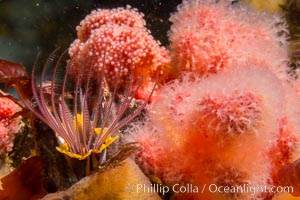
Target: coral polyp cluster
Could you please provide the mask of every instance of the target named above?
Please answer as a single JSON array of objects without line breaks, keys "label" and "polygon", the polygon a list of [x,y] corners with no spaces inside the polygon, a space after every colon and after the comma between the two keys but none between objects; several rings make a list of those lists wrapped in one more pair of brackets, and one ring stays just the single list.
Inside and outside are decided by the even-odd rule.
[{"label": "coral polyp cluster", "polygon": [[80,25],[76,27],[77,33],[78,38],[83,42],[87,40],[90,36],[92,31],[99,28],[104,25],[111,24],[117,25],[121,26],[124,25],[129,27],[144,28],[146,24],[145,20],[142,18],[144,17],[142,13],[139,13],[136,9],[130,8],[129,5],[126,9],[122,8],[108,9],[98,9],[93,11],[80,22]]},{"label": "coral polyp cluster", "polygon": [[123,81],[130,73],[135,83],[142,77],[144,78],[143,84],[138,95],[143,99],[147,93],[159,76],[161,81],[167,75],[168,71],[169,57],[168,52],[165,48],[160,46],[159,42],[155,41],[145,26],[145,22],[142,15],[135,10],[128,7],[109,10],[105,9],[99,9],[94,11],[83,20],[77,28],[79,39],[76,39],[71,46],[69,52],[71,58],[74,63],[71,71],[75,76],[79,73],[81,68],[87,70],[91,69],[95,75],[93,78],[100,76],[103,70],[110,76],[107,79],[109,85],[113,85],[117,78]]},{"label": "coral polyp cluster", "polygon": [[172,72],[178,74],[178,78],[166,84],[157,91],[156,97],[147,109],[147,116],[144,121],[135,123],[129,132],[134,132],[134,138],[141,145],[142,149],[136,157],[138,163],[147,174],[158,177],[171,188],[175,183],[197,185],[200,189],[204,186],[214,184],[221,187],[235,188],[240,187],[264,187],[268,189],[252,193],[243,191],[237,192],[213,192],[206,190],[196,193],[174,193],[173,198],[179,199],[270,199],[276,192],[271,191],[272,186],[279,186],[279,178],[277,172],[284,166],[290,163],[297,158],[299,151],[300,98],[292,87],[294,80],[289,76],[286,26],[279,16],[264,13],[260,14],[241,3],[232,4],[228,1],[188,0],[178,6],[178,11],[173,14],[169,20],[173,23],[169,35]]},{"label": "coral polyp cluster", "polygon": [[200,101],[198,105],[200,108],[199,112],[202,116],[200,121],[204,122],[204,124],[209,124],[209,129],[215,129],[216,132],[225,133],[242,134],[246,132],[250,129],[254,129],[258,126],[261,116],[261,101],[259,97],[257,97],[251,93],[240,94],[236,93],[237,94],[233,94],[228,98],[221,97],[217,98],[207,97]]},{"label": "coral polyp cluster", "polygon": [[[203,80],[188,74],[183,74],[181,80],[173,81],[161,89],[149,108],[149,120],[138,126],[137,140],[144,149],[138,154],[138,160],[143,167],[155,175],[162,178],[169,185],[177,183],[192,183],[199,186],[210,183],[220,184],[224,186],[220,177],[229,172],[225,169],[229,167],[234,169],[228,179],[233,182],[242,182],[252,185],[265,185],[269,187],[277,182],[276,171],[296,157],[295,147],[299,139],[296,130],[287,123],[298,115],[289,116],[286,111],[288,106],[286,97],[280,94],[286,94],[280,80],[266,67],[258,68],[250,66],[235,66],[225,72],[220,72]],[[208,193],[206,194],[193,194],[198,198],[216,198],[223,195]],[[241,199],[248,199],[247,194],[240,194]],[[245,175],[235,181],[235,177],[239,177],[238,172]],[[262,195],[266,194],[258,193],[256,198]]]},{"label": "coral polyp cluster", "polygon": [[[288,60],[288,55],[286,37],[286,24],[282,21],[278,15],[270,16],[266,14],[257,15],[258,12],[239,4],[235,5],[231,5],[230,1],[220,1],[216,3],[213,1],[199,1],[185,1],[178,7],[178,11],[171,16],[170,21],[173,23],[169,35],[171,43],[171,48],[172,60],[174,71],[178,71],[183,70],[196,72],[202,76],[217,72],[222,69],[230,67],[234,63],[244,64],[250,62],[259,65],[263,65],[271,68],[279,76],[284,78],[288,69],[286,63]],[[247,46],[246,49],[241,47]]]}]

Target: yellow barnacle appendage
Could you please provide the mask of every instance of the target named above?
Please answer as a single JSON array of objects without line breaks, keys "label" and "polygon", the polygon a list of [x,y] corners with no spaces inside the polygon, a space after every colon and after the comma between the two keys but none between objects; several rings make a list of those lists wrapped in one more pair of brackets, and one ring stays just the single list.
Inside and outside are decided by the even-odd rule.
[{"label": "yellow barnacle appendage", "polygon": [[[100,153],[111,144],[116,140],[117,140],[119,136],[117,136],[113,137],[109,136],[100,147],[99,149],[90,149],[87,153],[83,147],[82,152],[81,154],[71,152],[69,146],[66,142],[64,142],[57,147],[56,148],[59,152],[64,154],[72,158],[75,158],[79,160],[83,160],[87,158],[93,153],[98,154]],[[77,113],[76,116],[76,117],[73,121],[73,125],[74,129],[78,129],[81,130],[83,126],[83,116],[81,113]],[[103,136],[107,131],[107,128],[103,128],[103,130],[100,128],[94,128],[94,133],[97,135]]]},{"label": "yellow barnacle appendage", "polygon": [[90,156],[93,153],[98,154],[100,153],[111,144],[120,137],[118,136],[114,136],[116,137],[108,137],[105,141],[100,147],[99,149],[92,149],[82,155],[83,154],[79,154],[71,152],[70,153],[69,147],[67,143],[64,143],[60,145],[57,147],[56,148],[59,152],[64,154],[72,158],[75,158],[79,160],[83,160]]},{"label": "yellow barnacle appendage", "polygon": [[73,120],[73,125],[75,129],[76,125],[76,121],[78,126],[77,128],[80,129],[83,127],[83,115],[81,114],[76,114],[76,120]]},{"label": "yellow barnacle appendage", "polygon": [[97,135],[101,135],[99,134],[103,135],[107,130],[107,128],[104,128],[101,134],[101,130],[103,129],[99,128],[94,128],[94,133]]}]

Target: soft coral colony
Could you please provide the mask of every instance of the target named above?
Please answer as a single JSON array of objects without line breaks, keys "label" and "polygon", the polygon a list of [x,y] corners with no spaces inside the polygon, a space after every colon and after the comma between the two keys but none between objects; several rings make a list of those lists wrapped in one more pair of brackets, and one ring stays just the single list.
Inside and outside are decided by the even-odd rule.
[{"label": "soft coral colony", "polygon": [[[137,162],[147,176],[158,178],[171,189],[174,184],[199,186],[208,185],[233,188],[241,186],[252,187],[260,186],[267,189],[252,193],[248,191],[212,192],[207,189],[203,191],[171,193],[173,199],[269,199],[276,195],[270,188],[286,184],[278,171],[298,158],[300,148],[299,144],[300,124],[300,101],[288,63],[289,63],[286,23],[278,16],[259,13],[243,4],[224,0],[218,1],[202,0],[185,0],[171,16],[169,20],[173,23],[169,32],[170,46],[169,51],[151,36],[141,13],[131,7],[111,9],[97,9],[85,18],[76,29],[78,38],[73,42],[68,50],[69,58],[66,65],[66,69],[62,69],[64,53],[53,63],[55,51],[48,58],[41,73],[39,85],[36,81],[36,65],[33,69],[30,82],[26,82],[32,89],[33,100],[24,90],[23,81],[14,84],[25,106],[54,131],[59,143],[57,150],[70,158],[87,161],[86,173],[91,169],[95,170],[106,162],[107,152],[124,132],[129,133],[127,137],[138,143],[141,149],[135,156]],[[144,109],[146,114],[129,124]]]},{"label": "soft coral colony", "polygon": [[[134,137],[144,149],[137,154],[137,161],[148,174],[158,176],[168,187],[178,183],[186,187],[191,184],[200,188],[205,185],[213,184],[233,189],[239,186],[254,187],[266,187],[266,190],[258,190],[255,194],[245,191],[235,191],[219,193],[215,193],[208,190],[193,192],[174,193],[174,199],[271,199],[276,192],[271,191],[272,186],[280,186],[288,183],[280,182],[277,172],[285,165],[294,161],[299,156],[300,112],[299,98],[292,86],[293,78],[289,76],[287,31],[285,22],[278,15],[269,15],[265,13],[258,13],[245,5],[237,3],[233,4],[228,1],[184,1],[170,18],[172,25],[169,34],[170,40],[171,72],[178,74],[179,78],[167,83],[158,91],[155,99],[147,109],[148,115],[144,121],[136,123],[130,131],[135,133]],[[289,182],[290,186],[296,186]]]}]

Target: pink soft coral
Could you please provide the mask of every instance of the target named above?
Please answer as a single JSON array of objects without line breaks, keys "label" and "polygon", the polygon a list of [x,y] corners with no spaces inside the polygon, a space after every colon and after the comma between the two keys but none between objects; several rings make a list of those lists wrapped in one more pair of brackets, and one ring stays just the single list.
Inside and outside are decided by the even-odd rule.
[{"label": "pink soft coral", "polygon": [[271,16],[264,13],[259,13],[246,6],[238,4],[231,5],[230,1],[220,0],[221,1],[199,0],[186,0],[178,7],[178,11],[171,16],[170,20],[173,24],[169,35],[171,43],[173,71],[193,71],[203,76],[217,72],[222,69],[230,67],[234,63],[244,64],[250,62],[260,66],[267,66],[278,76],[283,79],[287,79],[288,44],[285,36],[286,26],[279,16]]},{"label": "pink soft coral", "polygon": [[[277,170],[296,159],[300,149],[299,143],[300,125],[300,99],[287,82],[292,80],[288,73],[289,69],[287,65],[288,57],[285,24],[279,17],[274,15],[260,14],[241,4],[232,4],[228,1],[192,0],[185,0],[178,8],[177,12],[172,15],[170,19],[173,24],[169,33],[171,44],[171,64],[175,74],[182,74],[178,78],[165,85],[157,92],[157,96],[148,109],[148,115],[145,121],[133,125],[133,132],[138,133],[134,137],[143,148],[137,156],[137,160],[146,172],[160,177],[170,188],[175,184],[193,184],[201,188],[205,185],[215,184],[219,186],[237,187],[246,185],[248,188],[257,186],[269,188],[278,184]],[[191,193],[174,193],[175,199],[269,199],[275,194],[267,189],[263,191],[259,190],[255,194],[248,192],[212,193],[207,189],[203,192]]]},{"label": "pink soft coral", "polygon": [[90,36],[92,31],[93,30],[97,29],[104,25],[111,24],[118,25],[120,26],[125,25],[129,27],[135,27],[144,28],[146,24],[145,20],[143,18],[143,14],[138,12],[137,9],[132,8],[129,6],[127,6],[126,9],[122,8],[108,9],[98,9],[91,12],[85,19],[81,21],[79,26],[76,27],[77,33],[78,38],[83,42],[87,40]]},{"label": "pink soft coral", "polygon": [[[141,125],[136,125],[136,138],[143,148],[137,157],[139,162],[147,171],[160,177],[170,186],[177,183],[191,183],[200,187],[206,184],[216,184],[220,186],[238,186],[244,184],[251,186],[264,186],[268,187],[276,184],[277,178],[275,174],[281,166],[292,161],[299,148],[297,144],[299,131],[295,122],[299,123],[299,119],[294,119],[295,115],[290,113],[288,96],[285,95],[287,90],[280,81],[267,67],[255,68],[251,66],[237,66],[200,80],[196,75],[185,75],[179,80],[175,80],[158,91],[158,96],[149,108],[149,119]],[[224,198],[250,199],[255,197],[248,193],[231,193],[223,194],[206,191],[202,194],[200,193],[188,194],[184,193],[176,194],[177,198],[211,199]],[[255,199],[263,199],[272,193],[256,192]],[[281,164],[277,162],[282,158]]]},{"label": "pink soft coral", "polygon": [[168,65],[170,61],[167,49],[161,47],[159,42],[154,39],[146,28],[143,16],[133,9],[129,8],[119,8],[110,10],[100,9],[94,11],[83,20],[77,28],[79,39],[76,39],[70,47],[69,52],[72,62],[70,73],[71,72],[75,78],[80,73],[82,68],[87,71],[91,70],[95,75],[92,77],[100,77],[103,70],[110,76],[107,78],[108,86],[115,85],[116,81],[123,81],[130,74],[134,81],[138,81],[142,77],[144,77],[144,82],[137,96],[143,98],[148,94],[151,89],[159,76],[162,82],[167,75],[169,69]]}]

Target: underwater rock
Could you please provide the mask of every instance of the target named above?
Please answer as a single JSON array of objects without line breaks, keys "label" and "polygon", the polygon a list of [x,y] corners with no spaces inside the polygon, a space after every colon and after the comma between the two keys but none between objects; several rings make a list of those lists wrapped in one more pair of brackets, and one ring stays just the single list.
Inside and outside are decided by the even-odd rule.
[{"label": "underwater rock", "polygon": [[138,185],[142,185],[148,188],[151,188],[151,184],[147,177],[144,175],[132,159],[127,159],[118,166],[114,168],[106,169],[103,171],[98,172],[86,177],[74,185],[69,189],[65,191],[46,195],[42,200],[68,199],[73,200],[98,200],[107,199],[122,200],[126,199],[135,200],[145,199],[150,200],[159,200],[160,198],[158,194],[154,192],[146,192],[144,191],[138,192]]}]

